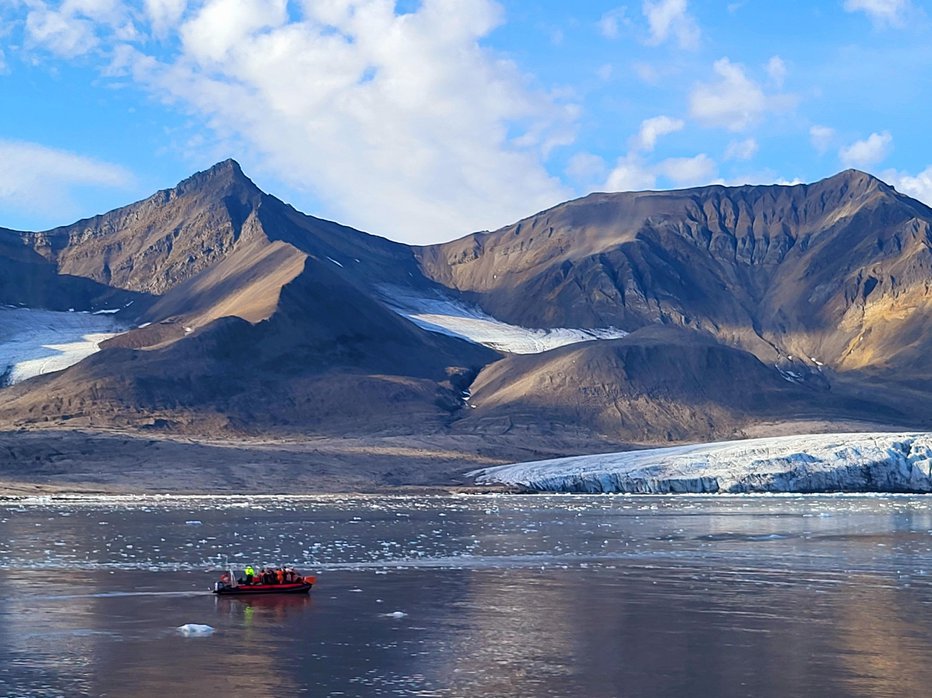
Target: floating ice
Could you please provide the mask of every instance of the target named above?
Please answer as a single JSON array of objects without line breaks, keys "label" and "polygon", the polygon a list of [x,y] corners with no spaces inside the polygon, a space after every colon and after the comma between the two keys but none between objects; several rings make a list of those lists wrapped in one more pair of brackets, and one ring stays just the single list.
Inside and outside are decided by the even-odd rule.
[{"label": "floating ice", "polygon": [[463,339],[509,353],[524,354],[539,353],[562,346],[587,341],[622,338],[627,332],[613,328],[585,329],[558,328],[548,329],[531,329],[513,325],[500,321],[478,309],[440,295],[429,297],[415,295],[410,291],[392,286],[382,286],[380,290],[388,307],[398,314],[410,320],[423,329]]},{"label": "floating ice", "polygon": [[862,433],[858,434],[823,434],[753,439],[564,458],[515,464],[482,469],[468,473],[479,483],[499,483],[523,486],[534,490],[567,492],[690,493],[798,492],[932,492],[932,433]]},{"label": "floating ice", "polygon": [[215,632],[215,629],[209,625],[189,623],[178,627],[177,630],[182,634],[186,636],[204,636],[209,635]]},{"label": "floating ice", "polygon": [[198,526],[202,525],[202,521],[200,520],[187,520],[184,524],[191,526]]},{"label": "floating ice", "polygon": [[383,614],[386,618],[387,617],[398,620],[407,617],[407,613],[400,611],[394,611],[394,612]]}]

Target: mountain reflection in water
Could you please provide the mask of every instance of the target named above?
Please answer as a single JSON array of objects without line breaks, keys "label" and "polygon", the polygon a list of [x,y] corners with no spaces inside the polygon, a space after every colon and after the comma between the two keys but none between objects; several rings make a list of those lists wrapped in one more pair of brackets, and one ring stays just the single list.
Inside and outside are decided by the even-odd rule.
[{"label": "mountain reflection in water", "polygon": [[[921,695],[932,682],[932,583],[932,513],[923,497],[694,498],[652,497],[370,498],[240,501],[38,503],[0,506],[0,552],[5,603],[0,610],[0,695],[29,696],[219,694],[379,696],[655,696]],[[221,553],[264,565],[286,560],[321,575],[310,597],[217,598],[208,593]],[[187,622],[210,625],[214,634],[185,638],[176,629]]]}]

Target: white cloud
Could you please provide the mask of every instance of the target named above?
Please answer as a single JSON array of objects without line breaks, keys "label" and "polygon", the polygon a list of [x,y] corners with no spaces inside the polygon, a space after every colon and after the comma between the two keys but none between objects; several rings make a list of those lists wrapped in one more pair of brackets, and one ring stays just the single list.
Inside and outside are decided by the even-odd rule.
[{"label": "white cloud", "polygon": [[598,23],[598,27],[601,34],[608,39],[617,39],[620,34],[621,25],[627,25],[629,21],[626,16],[626,8],[620,7],[608,11],[601,16]]},{"label": "white cloud", "polygon": [[753,138],[748,138],[738,141],[731,141],[726,148],[724,156],[726,160],[749,160],[758,152],[758,142]]},{"label": "white cloud", "polygon": [[829,127],[821,125],[814,125],[809,129],[810,141],[812,145],[818,153],[822,154],[828,151],[835,139],[835,130]]},{"label": "white cloud", "polygon": [[171,27],[177,24],[186,10],[188,4],[187,0],[144,0],[144,7],[154,35],[160,37],[165,36]]},{"label": "white cloud", "polygon": [[100,45],[99,28],[108,27],[116,37],[126,40],[132,39],[135,35],[135,29],[128,17],[124,5],[116,0],[66,0],[55,7],[42,0],[34,0],[27,4],[29,9],[25,23],[26,35],[30,45],[41,46],[59,56],[69,58],[94,51]]},{"label": "white cloud", "polygon": [[639,132],[633,140],[632,145],[635,149],[645,151],[652,151],[655,147],[657,139],[661,136],[676,132],[684,128],[686,122],[665,115],[661,115],[644,120],[641,124]]},{"label": "white cloud", "polygon": [[380,234],[411,242],[431,242],[502,224],[570,198],[573,192],[547,173],[544,163],[551,149],[573,142],[578,110],[565,98],[533,88],[514,64],[479,43],[502,19],[502,8],[491,0],[425,0],[414,10],[400,15],[387,0],[332,0],[286,5],[285,0],[208,0],[196,11],[179,14],[169,32],[181,38],[177,52],[168,59],[146,52],[147,44],[123,44],[113,51],[112,71],[124,71],[159,97],[179,105],[199,116],[211,127],[227,152],[239,153],[247,168],[269,173],[322,201],[323,210],[311,211]]},{"label": "white cloud", "polygon": [[777,88],[782,88],[788,71],[785,63],[781,57],[775,55],[770,58],[766,66],[766,68],[768,75]]},{"label": "white cloud", "polygon": [[876,26],[890,25],[895,26],[902,26],[913,8],[910,0],[845,0],[844,5],[845,10],[849,12],[864,12]]},{"label": "white cloud", "polygon": [[932,206],[932,164],[916,175],[912,175],[894,170],[888,170],[881,173],[881,178],[895,187],[898,191],[921,201],[927,205]]},{"label": "white cloud", "polygon": [[704,154],[699,154],[693,157],[669,158],[657,164],[656,171],[670,180],[675,186],[688,187],[710,184],[716,175],[716,163],[711,158]]},{"label": "white cloud", "polygon": [[733,63],[727,58],[721,58],[714,63],[713,68],[718,77],[717,81],[709,83],[700,83],[694,88],[690,96],[690,114],[704,125],[726,128],[731,131],[740,131],[745,130],[757,122],[768,112],[784,111],[795,104],[795,99],[789,95],[777,94],[768,95],[759,84],[749,77],[741,65]]},{"label": "white cloud", "polygon": [[281,27],[287,20],[287,0],[208,0],[193,18],[182,25],[180,32],[186,55],[204,64],[219,63],[231,58],[235,60],[243,43],[267,30]]},{"label": "white cloud", "polygon": [[70,152],[51,148],[35,143],[7,140],[0,140],[0,162],[4,163],[0,171],[0,202],[5,207],[29,213],[41,212],[46,213],[53,208],[63,215],[71,212],[74,206],[70,193],[73,189],[86,186],[116,188],[129,188],[135,181],[131,173],[119,166]]},{"label": "white cloud", "polygon": [[687,0],[643,0],[642,11],[648,22],[649,34],[648,43],[656,45],[663,43],[671,38],[675,38],[678,45],[682,48],[695,48],[699,45],[700,31],[694,18],[688,13]]},{"label": "white cloud", "polygon": [[701,154],[691,157],[668,158],[656,163],[649,163],[636,153],[631,152],[620,158],[606,180],[605,187],[606,191],[637,191],[658,189],[658,179],[665,178],[673,187],[687,187],[710,184],[715,181],[717,169],[716,162],[705,154]]},{"label": "white cloud", "polygon": [[567,168],[567,175],[583,189],[590,190],[605,178],[607,169],[604,160],[599,156],[586,152],[580,152],[573,155],[570,159]]},{"label": "white cloud", "polygon": [[618,192],[650,190],[656,188],[656,175],[650,166],[646,164],[635,154],[628,154],[618,160],[615,166],[609,174],[604,187],[606,191]]},{"label": "white cloud", "polygon": [[866,139],[854,142],[848,146],[842,147],[839,151],[839,157],[842,163],[847,167],[867,168],[884,160],[889,154],[892,149],[893,140],[892,135],[887,131],[879,133],[873,133]]},{"label": "white cloud", "polygon": [[661,77],[661,71],[654,66],[650,64],[642,62],[636,62],[631,65],[633,70],[640,80],[650,85],[656,85],[659,81]]}]

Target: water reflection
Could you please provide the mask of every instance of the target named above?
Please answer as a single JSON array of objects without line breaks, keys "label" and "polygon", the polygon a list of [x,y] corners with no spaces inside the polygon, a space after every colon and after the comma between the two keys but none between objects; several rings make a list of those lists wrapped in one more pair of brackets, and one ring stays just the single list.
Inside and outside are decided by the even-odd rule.
[{"label": "water reflection", "polygon": [[[0,608],[0,695],[123,695],[163,697],[167,692],[198,692],[336,695],[649,696],[921,695],[932,682],[932,585],[932,520],[926,498],[839,501],[831,498],[711,500],[584,498],[440,498],[416,502],[387,499],[287,502],[235,511],[189,505],[184,508],[45,507],[0,510],[4,603]],[[207,593],[217,549],[258,561],[327,558],[312,596],[217,598]],[[188,622],[215,627],[211,636],[185,638],[175,629]]]}]

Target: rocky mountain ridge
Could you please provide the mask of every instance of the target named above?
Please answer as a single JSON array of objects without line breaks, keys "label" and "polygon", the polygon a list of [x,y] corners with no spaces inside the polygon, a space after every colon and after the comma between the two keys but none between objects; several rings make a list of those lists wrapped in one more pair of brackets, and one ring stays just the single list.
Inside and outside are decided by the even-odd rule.
[{"label": "rocky mountain ridge", "polygon": [[[932,210],[865,173],[850,170],[812,185],[705,187],[681,191],[595,194],[541,212],[500,230],[424,247],[406,246],[301,213],[257,188],[234,161],[225,161],[141,202],[64,227],[37,233],[0,230],[0,303],[61,310],[112,307],[130,328],[77,365],[0,390],[0,425],[9,428],[114,428],[175,434],[320,435],[431,435],[439,439],[476,435],[548,447],[569,433],[598,450],[600,444],[651,443],[739,436],[761,423],[865,421],[918,428],[932,419],[923,399],[932,379],[930,305]],[[406,297],[476,308],[477,315],[528,328],[618,328],[612,335],[522,357],[404,318],[385,296],[402,288]]]}]

